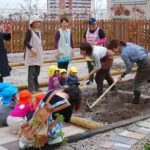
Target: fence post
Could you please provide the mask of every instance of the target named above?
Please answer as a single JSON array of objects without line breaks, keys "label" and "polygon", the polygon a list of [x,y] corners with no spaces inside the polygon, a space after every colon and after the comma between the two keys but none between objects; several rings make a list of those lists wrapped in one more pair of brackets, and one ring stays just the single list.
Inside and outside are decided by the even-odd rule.
[{"label": "fence post", "polygon": [[11,38],[10,45],[11,43],[10,48],[10,53],[13,53],[13,39],[14,41],[13,36],[13,21],[11,19],[10,23],[11,27],[11,32],[10,30],[11,34]]}]

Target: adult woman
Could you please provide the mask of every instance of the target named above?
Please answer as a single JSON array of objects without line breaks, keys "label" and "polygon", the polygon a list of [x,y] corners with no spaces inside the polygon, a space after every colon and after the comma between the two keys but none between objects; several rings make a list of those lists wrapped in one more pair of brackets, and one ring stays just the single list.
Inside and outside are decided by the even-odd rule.
[{"label": "adult woman", "polygon": [[113,61],[113,52],[112,52],[106,48],[101,46],[93,46],[93,47],[88,43],[82,43],[80,46],[80,50],[82,55],[85,57],[87,57],[87,56],[93,59],[95,63],[95,65],[92,71],[85,77],[84,76],[84,80],[88,80],[90,76],[96,73],[95,80],[97,85],[98,95],[100,96],[103,92],[103,82],[105,78],[110,86],[114,81],[110,75],[110,69],[112,65]]},{"label": "adult woman", "polygon": [[11,68],[8,63],[7,53],[7,49],[6,51],[4,44],[4,40],[10,41],[9,40],[11,39],[10,28],[7,24],[7,26],[1,25],[0,28],[0,82],[3,82],[3,77],[9,76],[10,74]]},{"label": "adult woman", "polygon": [[108,48],[117,53],[120,53],[121,56],[124,61],[125,65],[126,65],[126,69],[124,73],[122,74],[120,78],[122,78],[126,76],[131,70],[134,63],[137,63],[138,67],[135,78],[133,83],[134,97],[133,102],[134,104],[138,104],[140,100],[141,91],[140,89],[142,80],[143,81],[149,81],[150,79],[150,57],[148,54],[148,50],[143,47],[140,46],[133,43],[126,43],[122,41],[116,40],[118,39],[113,39],[109,44]]},{"label": "adult woman", "polygon": [[[95,18],[90,18],[89,21],[89,26],[86,30],[83,37],[83,42],[85,42],[89,43],[93,46],[95,45],[99,45],[103,46],[106,45],[107,39],[106,39],[104,31],[100,28],[97,27],[97,22]],[[90,73],[93,69],[94,66],[93,63],[92,59],[89,59],[87,56],[86,61],[87,59],[87,64],[89,72]],[[91,84],[93,82],[94,76],[95,75],[91,76],[90,77],[89,83],[88,81],[87,84]]]},{"label": "adult woman", "polygon": [[[57,90],[59,91],[53,90],[49,91],[46,95],[42,101],[41,103],[40,101],[39,107],[43,106],[44,102],[45,104],[50,95],[52,95],[51,99],[49,103],[54,107],[58,107],[57,103],[58,104],[62,105],[61,106],[67,103],[69,103],[70,104],[66,107],[60,110],[53,113],[52,112],[52,116],[53,120],[56,120],[56,114],[58,114],[58,113],[64,116],[64,120],[65,122],[69,122],[70,119],[73,111],[73,109],[78,110],[80,106],[81,97],[81,93],[78,87],[76,86],[72,86],[67,88],[66,88],[63,90]],[[32,126],[28,124],[28,125],[25,124],[24,130],[22,136],[20,140],[20,148],[25,148],[32,147],[33,145],[32,140],[34,136],[36,133],[38,126],[39,125],[32,127]],[[56,142],[56,138],[58,143],[59,141],[60,143],[60,135],[58,134],[61,128],[61,122],[58,122],[55,126],[48,131],[48,136],[49,134],[50,139],[48,142],[48,144],[52,144]],[[51,124],[51,118],[49,115],[48,119]],[[55,92],[54,94],[52,93]]]},{"label": "adult woman", "polygon": [[57,60],[58,66],[58,68],[65,69],[67,70],[70,60],[71,61],[73,53],[73,43],[71,30],[68,27],[68,22],[69,22],[67,18],[62,18],[60,22],[62,27],[58,29],[56,33],[55,34],[55,56]]},{"label": "adult woman", "polygon": [[43,52],[42,43],[40,27],[41,25],[41,19],[39,19],[39,16],[35,15],[36,16],[31,16],[30,21],[30,27],[27,31],[26,33],[25,44],[25,63],[28,67],[28,90],[33,93],[35,93],[39,88],[38,77],[40,73],[40,66],[42,65],[43,61]]}]

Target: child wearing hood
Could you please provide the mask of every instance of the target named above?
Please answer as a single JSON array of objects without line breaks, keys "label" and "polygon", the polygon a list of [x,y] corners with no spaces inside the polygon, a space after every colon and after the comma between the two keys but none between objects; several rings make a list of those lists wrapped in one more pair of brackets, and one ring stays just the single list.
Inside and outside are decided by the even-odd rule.
[{"label": "child wearing hood", "polygon": [[48,90],[55,89],[60,89],[61,87],[59,80],[59,68],[58,67],[54,65],[55,66],[50,66],[49,71],[49,79]]},{"label": "child wearing hood", "polygon": [[59,79],[61,86],[67,86],[67,73],[66,69],[60,69],[59,78]]},{"label": "child wearing hood", "polygon": [[25,122],[26,122],[25,116],[29,113],[33,111],[34,110],[34,106],[31,101],[32,96],[30,92],[27,90],[23,90],[19,92],[19,100],[16,105],[14,109],[10,114],[7,119],[7,123],[10,128],[11,132],[15,134],[17,134],[21,125]]},{"label": "child wearing hood", "polygon": [[[18,101],[17,95],[18,97],[18,88],[14,87],[15,86],[10,86],[10,84],[6,84],[9,86],[5,88],[4,89],[1,94],[2,98],[2,104],[0,106],[0,127],[7,126],[6,119],[7,121],[7,118],[12,110],[14,109],[17,99]],[[4,83],[6,85],[2,86],[4,87],[7,85]]]},{"label": "child wearing hood", "polygon": [[68,86],[76,85],[77,86],[80,84],[79,81],[77,74],[78,73],[78,69],[76,67],[72,67],[71,66],[70,71],[67,81]]}]

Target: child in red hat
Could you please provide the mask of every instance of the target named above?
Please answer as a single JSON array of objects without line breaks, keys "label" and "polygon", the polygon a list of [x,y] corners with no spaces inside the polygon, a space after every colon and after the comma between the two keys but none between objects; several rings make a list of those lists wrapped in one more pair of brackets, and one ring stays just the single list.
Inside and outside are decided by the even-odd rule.
[{"label": "child in red hat", "polygon": [[22,123],[26,122],[25,116],[30,112],[32,112],[34,110],[34,106],[31,101],[32,97],[31,93],[27,90],[23,90],[19,92],[19,100],[16,105],[14,109],[10,114],[7,119],[7,123],[10,128],[12,132],[13,133],[17,134],[21,125],[22,125]]},{"label": "child in red hat", "polygon": [[41,93],[36,96],[36,100],[34,106],[35,110],[37,108],[40,102],[45,96],[47,94],[43,93]]}]

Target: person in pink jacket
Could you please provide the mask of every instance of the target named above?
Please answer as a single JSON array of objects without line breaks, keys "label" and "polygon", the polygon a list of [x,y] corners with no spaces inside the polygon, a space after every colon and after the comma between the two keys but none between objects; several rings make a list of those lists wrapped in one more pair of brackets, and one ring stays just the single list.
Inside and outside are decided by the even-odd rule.
[{"label": "person in pink jacket", "polygon": [[23,90],[19,92],[19,100],[16,105],[14,109],[10,114],[7,119],[7,123],[9,127],[11,132],[15,134],[17,134],[21,125],[25,122],[26,122],[26,118],[25,120],[26,115],[34,110],[34,106],[31,101],[32,96],[30,92],[27,90]]}]

